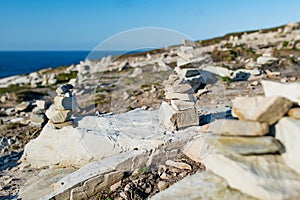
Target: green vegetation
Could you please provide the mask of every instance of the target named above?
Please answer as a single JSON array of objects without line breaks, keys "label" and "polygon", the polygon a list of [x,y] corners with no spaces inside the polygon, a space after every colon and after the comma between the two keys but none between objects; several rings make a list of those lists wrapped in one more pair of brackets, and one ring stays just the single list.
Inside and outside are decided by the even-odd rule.
[{"label": "green vegetation", "polygon": [[284,41],[282,46],[285,48],[288,46],[289,42],[288,41]]},{"label": "green vegetation", "polygon": [[59,84],[68,82],[70,79],[76,78],[78,72],[76,71],[74,71],[70,73],[61,73],[57,75],[57,83]]},{"label": "green vegetation", "polygon": [[224,82],[230,83],[233,82],[233,81],[234,80],[229,77],[219,77],[220,80]]},{"label": "green vegetation", "polygon": [[149,167],[145,166],[141,168],[138,170],[139,175],[140,174],[144,174],[150,172],[151,170]]},{"label": "green vegetation", "polygon": [[9,85],[8,87],[4,88],[0,88],[0,95],[4,94],[8,92],[9,93],[14,93],[19,92],[23,90],[29,89],[31,87],[28,85],[21,86],[17,85]]}]

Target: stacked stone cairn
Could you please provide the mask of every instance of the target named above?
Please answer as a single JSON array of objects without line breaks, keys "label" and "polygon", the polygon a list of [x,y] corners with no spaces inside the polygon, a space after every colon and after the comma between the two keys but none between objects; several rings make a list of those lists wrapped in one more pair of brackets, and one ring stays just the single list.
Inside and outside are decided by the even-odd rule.
[{"label": "stacked stone cairn", "polygon": [[71,120],[72,111],[73,107],[73,103],[75,102],[75,96],[73,96],[72,92],[73,86],[70,84],[65,84],[63,85],[62,85],[56,89],[57,96],[54,98],[54,102],[46,112],[46,115],[49,120],[49,122],[53,124],[55,128],[61,128],[65,126],[72,126],[74,125],[73,120]]},{"label": "stacked stone cairn", "polygon": [[194,91],[190,84],[186,83],[185,79],[181,79],[175,74],[171,74],[168,80],[164,81],[163,83],[165,87],[165,101],[163,101],[160,107],[159,114],[159,118],[160,124],[162,124],[168,129],[173,130],[177,130],[186,127],[195,125],[199,125],[199,119],[195,105],[196,105],[196,98],[194,94]]},{"label": "stacked stone cairn", "polygon": [[30,115],[30,125],[33,126],[39,127],[43,127],[43,126],[47,121],[47,119],[45,115],[45,111],[47,108],[47,102],[44,100],[36,100],[36,106],[32,111],[32,113]]}]

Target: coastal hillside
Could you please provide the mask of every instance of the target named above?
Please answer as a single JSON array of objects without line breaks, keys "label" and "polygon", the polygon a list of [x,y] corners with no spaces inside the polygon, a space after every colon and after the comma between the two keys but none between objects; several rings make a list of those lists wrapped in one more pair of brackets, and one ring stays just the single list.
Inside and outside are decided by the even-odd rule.
[{"label": "coastal hillside", "polygon": [[[139,53],[103,57],[99,60],[91,60],[87,59],[69,66],[39,70],[35,72],[7,77],[0,79],[0,198],[48,199],[173,199],[178,196],[211,199],[226,197],[236,199],[300,199],[300,166],[297,158],[300,126],[300,91],[300,23],[291,23],[274,28],[233,33],[220,37],[199,41],[183,40],[181,44]],[[245,180],[245,185],[238,180]]]}]

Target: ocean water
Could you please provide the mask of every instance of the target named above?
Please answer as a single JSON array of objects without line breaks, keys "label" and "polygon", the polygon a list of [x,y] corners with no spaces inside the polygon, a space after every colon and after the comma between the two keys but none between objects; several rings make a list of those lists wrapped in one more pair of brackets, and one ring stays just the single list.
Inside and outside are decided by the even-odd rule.
[{"label": "ocean water", "polygon": [[[20,74],[24,74],[36,71],[41,69],[48,68],[53,68],[61,66],[68,66],[72,64],[77,64],[88,56],[90,52],[88,51],[0,51],[0,78]],[[122,51],[100,51],[93,55],[93,59],[100,59],[105,56],[110,55],[118,55],[124,52]]]}]

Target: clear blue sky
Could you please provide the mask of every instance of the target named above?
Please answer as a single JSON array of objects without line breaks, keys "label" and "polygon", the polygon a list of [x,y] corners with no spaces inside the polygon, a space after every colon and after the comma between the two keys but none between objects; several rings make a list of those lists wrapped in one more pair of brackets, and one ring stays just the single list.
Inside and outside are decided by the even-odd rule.
[{"label": "clear blue sky", "polygon": [[122,31],[135,28],[146,27],[160,27],[172,29],[183,33],[194,39],[204,39],[222,35],[229,32],[266,28],[284,24],[290,22],[300,21],[300,0],[188,0],[95,0],[0,0],[0,50],[88,50],[92,49],[99,43],[109,37]]}]

